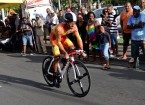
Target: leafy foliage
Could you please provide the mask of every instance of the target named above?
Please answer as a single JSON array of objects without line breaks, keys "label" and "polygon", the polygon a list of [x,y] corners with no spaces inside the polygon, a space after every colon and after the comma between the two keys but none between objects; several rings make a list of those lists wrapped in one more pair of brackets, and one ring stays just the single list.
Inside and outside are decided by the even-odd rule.
[{"label": "leafy foliage", "polygon": [[20,13],[20,9],[21,9],[19,5],[17,6],[12,6],[8,8],[5,8],[5,10],[9,12],[10,9],[13,9],[16,13]]},{"label": "leafy foliage", "polygon": [[[131,2],[133,5],[138,4],[138,0],[100,0],[100,2],[106,4],[104,5],[109,4],[110,4],[110,3],[114,5],[125,5],[126,2]],[[93,0],[93,2],[97,2],[99,0]]]}]

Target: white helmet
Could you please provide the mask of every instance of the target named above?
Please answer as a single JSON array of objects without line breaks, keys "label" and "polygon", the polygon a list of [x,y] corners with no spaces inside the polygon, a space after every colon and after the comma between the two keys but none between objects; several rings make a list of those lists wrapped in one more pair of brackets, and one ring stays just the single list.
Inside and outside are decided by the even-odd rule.
[{"label": "white helmet", "polygon": [[72,12],[66,12],[64,16],[64,20],[70,22],[68,21],[72,22],[76,22],[77,20],[76,15]]}]

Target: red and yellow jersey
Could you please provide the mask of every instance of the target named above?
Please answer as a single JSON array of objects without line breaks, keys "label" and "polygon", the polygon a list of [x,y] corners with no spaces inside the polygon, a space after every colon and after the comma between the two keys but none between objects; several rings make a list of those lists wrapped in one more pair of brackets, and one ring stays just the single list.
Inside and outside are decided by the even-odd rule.
[{"label": "red and yellow jersey", "polygon": [[50,41],[52,45],[55,45],[60,43],[60,41],[63,45],[63,42],[67,37],[68,34],[73,33],[75,36],[77,40],[77,41],[81,40],[81,37],[80,36],[76,25],[74,25],[73,29],[68,29],[65,25],[65,23],[61,23],[59,24],[51,31],[50,36]]},{"label": "red and yellow jersey", "polygon": [[79,34],[78,29],[76,25],[77,24],[74,24],[72,29],[68,28],[67,28],[65,23],[61,23],[56,26],[55,27],[51,32],[50,35],[50,42],[53,46],[52,51],[54,56],[59,56],[60,54],[59,47],[63,45],[63,47],[68,48],[72,48],[74,45],[70,39],[68,38],[67,37],[68,34],[73,33],[74,36],[76,37],[78,45],[81,50],[83,50],[83,46],[81,38]]}]

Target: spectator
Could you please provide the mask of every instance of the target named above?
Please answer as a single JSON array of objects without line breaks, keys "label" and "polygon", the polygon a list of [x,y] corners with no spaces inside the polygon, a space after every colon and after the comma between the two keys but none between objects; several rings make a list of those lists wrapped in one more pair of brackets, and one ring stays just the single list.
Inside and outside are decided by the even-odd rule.
[{"label": "spectator", "polygon": [[83,19],[86,23],[88,20],[86,8],[83,6],[81,9],[81,11],[83,18]]},{"label": "spectator", "polygon": [[27,42],[29,41],[31,47],[31,51],[30,55],[33,55],[33,48],[32,35],[32,29],[30,25],[30,24],[27,23],[27,18],[25,17],[23,17],[22,24],[21,22],[20,28],[22,32],[23,48],[22,55],[22,56],[26,56],[26,50]]},{"label": "spectator", "polygon": [[107,26],[106,22],[105,21],[107,20],[108,16],[108,12],[107,8],[105,8],[102,10],[102,14],[100,15],[102,19],[101,24],[101,25],[106,26]]},{"label": "spectator", "polygon": [[5,19],[5,29],[3,29],[3,30],[2,38],[6,39],[4,38],[9,38],[11,33],[11,28],[9,23],[9,19]]},{"label": "spectator", "polygon": [[81,13],[80,12],[77,16],[77,20],[76,24],[78,28],[79,33],[83,42],[83,47],[85,48],[83,48],[87,53],[88,55],[89,53],[89,48],[88,39],[87,32],[85,28],[86,28],[87,22],[84,21]]},{"label": "spectator", "polygon": [[[36,41],[37,46],[39,55],[40,53],[47,54],[46,45],[45,47],[44,38],[44,33],[43,24],[43,20],[38,16],[40,15],[36,15],[36,20],[33,25],[35,29]],[[41,50],[41,48],[42,48],[42,49]]]},{"label": "spectator", "polygon": [[48,35],[51,31],[50,23],[51,15],[51,11],[48,7],[46,10],[47,13],[45,25],[46,29],[46,32],[44,32]]},{"label": "spectator", "polygon": [[[139,3],[139,6],[140,6],[141,10],[142,13],[145,13],[145,0],[138,0]],[[134,62],[134,58],[132,58],[129,60],[129,62]],[[145,31],[145,27],[144,27],[144,31]],[[145,33],[145,32],[144,32]]]},{"label": "spectator", "polygon": [[11,29],[10,23],[8,18],[5,19],[5,23],[6,31],[7,29],[10,33]]},{"label": "spectator", "polygon": [[18,30],[18,28],[20,24],[20,21],[19,14],[16,14],[15,24],[16,28],[16,33]]},{"label": "spectator", "polygon": [[16,14],[12,14],[14,15],[10,16],[9,20],[10,19],[11,32],[13,35],[16,31],[16,27],[15,24]]},{"label": "spectator", "polygon": [[120,18],[120,22],[122,30],[123,36],[123,56],[122,56],[118,59],[127,59],[127,56],[126,55],[130,40],[131,40],[131,29],[128,29],[127,27],[127,23],[129,19],[129,18],[132,14],[133,13],[132,6],[130,2],[127,2],[125,6],[125,10],[121,13]]},{"label": "spectator", "polygon": [[58,18],[55,12],[53,10],[51,14],[50,24],[51,30],[56,26],[59,22]]},{"label": "spectator", "polygon": [[138,6],[134,6],[133,9],[133,15],[131,15],[129,19],[127,24],[127,28],[131,29],[132,30],[131,33],[131,55],[134,59],[134,60],[133,64],[134,63],[133,67],[137,67],[135,66],[136,62],[136,61],[139,56],[139,49],[141,46],[143,53],[144,54],[145,54],[144,45],[145,36],[144,31],[144,22],[145,22],[144,18],[144,14],[140,13],[140,7]]},{"label": "spectator", "polygon": [[107,6],[108,13],[108,17],[106,21],[105,21],[107,25],[110,32],[111,43],[111,47],[113,50],[113,55],[110,56],[113,57],[118,54],[118,47],[117,34],[118,30],[117,29],[117,24],[115,19],[116,15],[114,15],[113,10],[113,4],[112,6],[111,4]]},{"label": "spectator", "polygon": [[72,12],[71,8],[69,7],[67,7],[66,10],[66,12]]},{"label": "spectator", "polygon": [[139,0],[139,5],[141,9],[141,12],[145,12],[145,0]]},{"label": "spectator", "polygon": [[80,9],[77,10],[77,15],[81,13],[82,13]]},{"label": "spectator", "polygon": [[59,22],[60,23],[64,22],[64,18],[62,10],[59,10],[58,18]]},{"label": "spectator", "polygon": [[109,55],[108,51],[110,46],[111,46],[111,41],[109,33],[104,30],[106,29],[102,26],[98,26],[97,29],[98,27],[98,33],[100,34],[97,35],[100,45],[101,50],[103,53],[105,59],[106,65],[105,63],[103,69],[105,69],[105,70],[110,68],[109,59]]},{"label": "spectator", "polygon": [[[96,39],[96,29],[95,29],[97,25],[98,27],[99,23],[99,22],[95,20],[95,16],[94,12],[90,12],[87,14],[87,18],[90,20],[88,20],[86,28],[89,40],[88,43],[92,45],[93,45],[97,44]],[[92,49],[93,58],[92,62],[96,61],[96,51],[93,47]]]},{"label": "spectator", "polygon": [[0,38],[3,36],[1,36],[4,31],[5,27],[4,23],[0,20]]}]

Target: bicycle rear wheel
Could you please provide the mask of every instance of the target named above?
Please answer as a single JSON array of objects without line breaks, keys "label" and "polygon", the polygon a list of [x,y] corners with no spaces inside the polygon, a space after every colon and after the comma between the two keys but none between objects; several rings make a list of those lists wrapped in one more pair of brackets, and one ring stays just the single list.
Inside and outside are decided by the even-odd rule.
[{"label": "bicycle rear wheel", "polygon": [[67,82],[70,89],[75,96],[79,97],[83,97],[87,95],[90,89],[91,83],[91,81],[89,73],[87,67],[80,61],[75,61],[74,64],[73,64],[68,67],[67,74]]},{"label": "bicycle rear wheel", "polygon": [[53,69],[52,65],[53,61],[51,60],[55,59],[51,56],[47,56],[43,61],[42,66],[42,70],[43,76],[45,80],[49,86],[53,86],[53,72],[52,74]]}]

